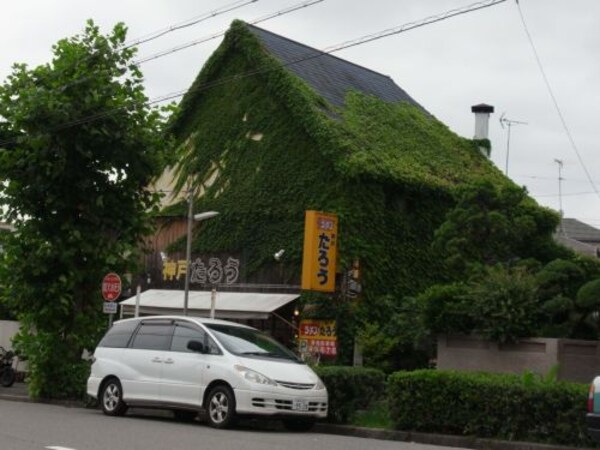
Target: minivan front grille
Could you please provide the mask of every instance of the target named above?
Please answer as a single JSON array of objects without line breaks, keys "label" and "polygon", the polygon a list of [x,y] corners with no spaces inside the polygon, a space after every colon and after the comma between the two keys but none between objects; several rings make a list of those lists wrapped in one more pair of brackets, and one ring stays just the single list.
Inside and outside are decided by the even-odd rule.
[{"label": "minivan front grille", "polygon": [[[292,400],[275,399],[263,398],[252,398],[252,406],[260,408],[276,409],[284,411],[292,411]],[[327,412],[327,402],[308,402],[308,412]]]},{"label": "minivan front grille", "polygon": [[284,387],[292,389],[302,390],[306,390],[313,389],[315,385],[316,384],[299,383],[283,381],[279,380],[275,380],[278,384]]}]

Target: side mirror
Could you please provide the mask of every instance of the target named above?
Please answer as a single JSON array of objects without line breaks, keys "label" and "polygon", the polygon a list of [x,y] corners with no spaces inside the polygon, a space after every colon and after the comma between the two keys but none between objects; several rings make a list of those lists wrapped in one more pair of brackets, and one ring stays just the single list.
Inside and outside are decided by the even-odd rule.
[{"label": "side mirror", "polygon": [[201,342],[196,340],[189,340],[187,344],[187,348],[192,351],[195,352],[202,353],[206,353],[206,349],[205,345]]}]

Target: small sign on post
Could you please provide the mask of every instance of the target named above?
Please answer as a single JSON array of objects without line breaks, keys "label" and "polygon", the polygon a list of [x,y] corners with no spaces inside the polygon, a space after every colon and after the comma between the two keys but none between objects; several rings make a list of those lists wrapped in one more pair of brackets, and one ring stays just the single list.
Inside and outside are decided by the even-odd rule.
[{"label": "small sign on post", "polygon": [[118,305],[116,302],[103,302],[103,312],[109,314],[116,314]]},{"label": "small sign on post", "polygon": [[113,302],[120,296],[121,292],[121,286],[122,286],[120,277],[115,273],[109,273],[104,276],[102,283],[102,295],[105,301],[109,302]]},{"label": "small sign on post", "polygon": [[103,277],[101,291],[104,299],[103,308],[103,312],[109,314],[109,328],[112,326],[113,316],[117,311],[118,304],[114,301],[120,296],[122,283],[120,277],[115,273],[109,273]]}]

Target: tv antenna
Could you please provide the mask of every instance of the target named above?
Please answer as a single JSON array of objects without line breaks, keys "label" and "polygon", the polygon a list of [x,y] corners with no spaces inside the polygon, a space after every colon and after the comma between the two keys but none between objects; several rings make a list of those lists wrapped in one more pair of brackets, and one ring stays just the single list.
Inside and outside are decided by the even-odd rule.
[{"label": "tv antenna", "polygon": [[511,128],[516,125],[528,125],[528,123],[522,121],[512,120],[505,117],[506,113],[503,113],[499,119],[502,128],[508,127],[507,140],[506,160],[505,169],[505,175],[508,176],[509,154],[510,148],[510,144]]}]

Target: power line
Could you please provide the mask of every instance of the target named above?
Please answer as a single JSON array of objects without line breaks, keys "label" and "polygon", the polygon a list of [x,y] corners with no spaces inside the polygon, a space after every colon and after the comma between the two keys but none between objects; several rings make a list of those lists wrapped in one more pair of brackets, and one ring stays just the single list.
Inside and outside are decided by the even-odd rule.
[{"label": "power line", "polygon": [[[225,36],[227,29],[204,38],[186,43],[181,45],[149,56],[139,60],[134,60],[132,65],[139,67],[143,63],[166,56],[181,50]],[[324,1],[326,0],[309,0],[272,13],[250,22],[252,24],[258,24],[296,11]],[[255,2],[260,0],[248,0],[235,7],[227,8],[230,6],[240,2],[239,1],[200,17],[202,18],[197,20],[192,19],[183,23],[187,27],[198,23],[203,20],[205,20]],[[95,78],[100,74],[109,74],[107,70],[101,70],[90,76],[85,76],[49,90],[51,91],[62,90],[80,84]],[[154,37],[143,38],[138,42],[143,43],[148,42],[164,35],[171,31],[162,30]],[[87,61],[97,55],[89,55],[77,61],[70,67],[75,69],[77,65]],[[166,29],[174,31],[181,28],[184,25],[177,25]],[[138,44],[133,44],[124,45],[121,49],[126,49]],[[60,71],[62,72],[66,71],[66,68]],[[188,24],[191,20],[194,22]]]},{"label": "power line", "polygon": [[[596,192],[594,191],[582,191],[584,192],[564,193],[560,194],[564,197],[567,196],[576,196],[587,195],[596,194]],[[555,194],[532,194],[534,193],[530,194],[535,197],[559,197],[559,194],[553,193]]]},{"label": "power line", "polygon": [[[147,62],[167,56],[172,54],[192,47],[215,39],[224,36],[227,30],[224,30],[217,33],[173,47],[134,61],[134,64],[138,66]],[[254,25],[294,12],[298,10],[312,6],[326,0],[309,0],[311,1],[293,5],[289,7],[264,16],[247,23]]]},{"label": "power line", "polygon": [[579,162],[585,173],[586,177],[593,189],[595,194],[600,198],[600,194],[592,178],[573,138],[551,86],[547,77],[540,58],[526,23],[519,1],[516,0],[517,8],[526,34],[534,54],[536,62],[553,103],[572,148],[578,158]]},{"label": "power line", "polygon": [[[53,132],[58,131],[89,122],[95,121],[119,111],[126,107],[123,107],[111,109],[65,123],[60,125],[49,131]],[[262,17],[252,22],[258,23],[282,16],[324,1],[326,0],[311,0],[297,4],[291,6]],[[152,105],[157,103],[161,103],[184,95],[187,90],[185,90],[156,97],[155,99],[144,102],[148,105]],[[199,41],[195,41],[189,45],[189,42],[186,48],[192,45],[196,45],[224,35],[225,31],[208,37]],[[76,80],[61,87],[63,89],[66,87],[89,80],[91,78],[86,76],[78,80]],[[18,142],[18,138],[0,141],[0,146]],[[170,51],[158,56],[154,56],[146,60],[154,59],[170,54],[175,51]],[[134,64],[139,66],[140,62]]]},{"label": "power line", "polygon": [[[192,26],[207,20],[238,9],[260,0],[237,0],[237,1],[226,5],[222,7],[160,30],[148,34],[142,37],[126,43],[118,48],[120,51],[152,41],[169,33]],[[50,91],[63,90],[96,78],[99,74],[110,75],[110,71],[106,70],[102,70],[97,72],[92,76],[85,76],[48,90]],[[53,73],[50,79],[55,78],[69,70],[76,69],[82,64],[99,55],[93,53],[75,61],[68,66],[58,71]],[[33,84],[37,84],[36,80]]]},{"label": "power line", "polygon": [[122,48],[127,49],[125,48],[135,47],[157,39],[170,33],[176,31],[193,26],[225,13],[230,12],[259,1],[260,0],[239,0],[237,1],[226,5],[218,9],[179,23],[151,33],[140,38],[135,39],[133,42],[125,44]]},{"label": "power line", "polygon": [[[329,47],[325,50],[316,52],[286,63],[282,63],[280,67],[287,67],[353,47],[422,27],[445,20],[506,2],[508,0],[486,0],[471,4],[461,8],[450,10],[444,13],[431,16],[416,22],[412,22],[374,34],[369,35],[337,45]],[[202,91],[228,83],[268,72],[275,69],[269,66],[256,69],[243,73],[211,81],[197,86],[193,89],[187,89],[160,96],[144,102],[148,106],[178,98],[188,93]],[[57,131],[97,120],[110,115],[125,107],[111,109],[63,124],[50,131]],[[16,142],[15,138],[10,140],[0,141],[0,146]],[[324,0],[312,0],[317,3]]]},{"label": "power line", "polygon": [[508,0],[487,0],[471,4],[464,7],[457,8],[438,14],[430,16],[418,21],[408,23],[398,27],[387,29],[377,33],[362,37],[357,39],[344,42],[338,45],[327,48],[322,51],[325,53],[333,53],[338,51],[381,39],[425,26],[440,22],[458,16],[494,6],[503,3]]},{"label": "power line", "polygon": [[[556,177],[546,176],[538,176],[518,174],[514,174],[513,177],[516,178],[525,178],[545,181],[546,180],[556,180]],[[562,180],[572,182],[579,183],[583,182],[588,183],[588,180],[586,179],[577,178],[563,177]],[[598,182],[600,182],[600,181],[596,180],[593,181]]]}]

